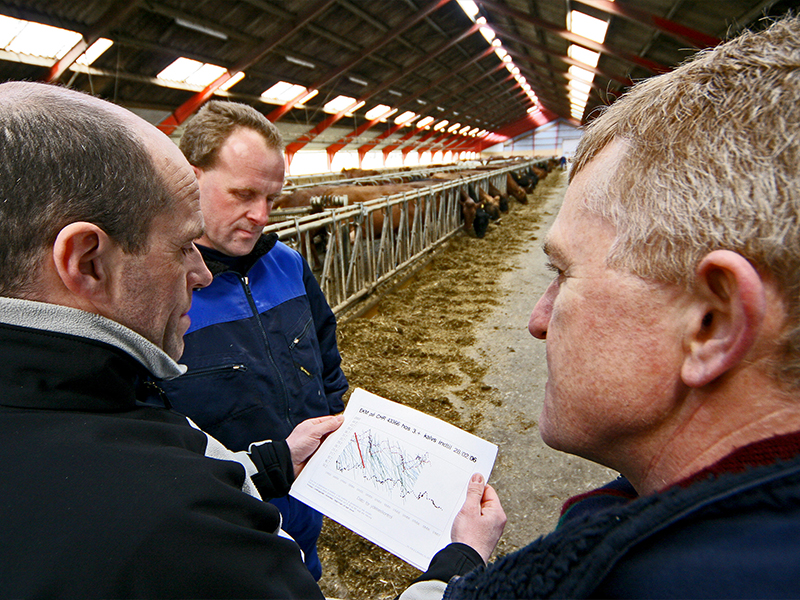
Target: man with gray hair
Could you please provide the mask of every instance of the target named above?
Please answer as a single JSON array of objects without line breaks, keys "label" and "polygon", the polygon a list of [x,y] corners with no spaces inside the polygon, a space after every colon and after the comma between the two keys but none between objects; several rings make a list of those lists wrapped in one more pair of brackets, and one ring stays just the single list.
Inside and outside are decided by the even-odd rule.
[{"label": "man with gray hair", "polygon": [[[301,420],[342,412],[342,396],[348,388],[336,342],[336,319],[307,263],[300,254],[279,241],[276,234],[263,235],[275,198],[281,194],[284,180],[283,141],[276,127],[254,108],[234,102],[210,101],[188,122],[179,145],[197,176],[206,232],[197,242],[203,258],[214,277],[212,284],[194,294],[183,359],[189,368],[188,374],[164,387],[173,406],[233,450],[245,450],[252,442],[263,439],[284,439]],[[310,571],[318,579],[323,571],[315,547],[322,525],[322,514],[289,496],[271,500],[282,512],[285,530],[300,544]]]},{"label": "man with gray hair", "polygon": [[284,439],[254,444],[248,452],[232,452],[165,405],[161,382],[181,375],[186,368],[179,364],[193,291],[209,284],[212,278],[193,242],[204,233],[195,175],[176,146],[161,132],[124,109],[76,92],[39,83],[0,84],[0,419],[0,598],[164,598],[322,597],[303,563],[298,546],[281,531],[281,513],[261,497],[283,496],[322,438],[341,424],[341,417],[323,417],[302,422]]},{"label": "man with gray hair", "polygon": [[446,598],[722,598],[796,597],[800,590],[800,102],[800,21],[792,16],[697,55],[674,71],[641,82],[589,125],[578,147],[564,203],[543,245],[555,277],[534,308],[529,324],[530,333],[546,342],[548,377],[539,429],[547,445],[609,466],[622,474],[618,481],[568,501],[556,531],[488,566],[449,583]]}]

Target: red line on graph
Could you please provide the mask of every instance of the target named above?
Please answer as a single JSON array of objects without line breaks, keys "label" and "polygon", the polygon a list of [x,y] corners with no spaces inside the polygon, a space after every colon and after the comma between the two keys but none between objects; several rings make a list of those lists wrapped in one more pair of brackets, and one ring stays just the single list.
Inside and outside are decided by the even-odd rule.
[{"label": "red line on graph", "polygon": [[360,447],[360,445],[358,441],[357,434],[354,432],[355,443],[356,442],[363,468],[366,469],[366,468],[363,457]]}]

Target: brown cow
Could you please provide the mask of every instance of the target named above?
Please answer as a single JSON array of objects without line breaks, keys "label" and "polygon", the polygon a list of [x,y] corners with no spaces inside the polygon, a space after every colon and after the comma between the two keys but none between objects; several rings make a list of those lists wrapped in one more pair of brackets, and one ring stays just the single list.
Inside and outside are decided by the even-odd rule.
[{"label": "brown cow", "polygon": [[520,203],[525,204],[528,202],[526,192],[517,184],[509,173],[507,173],[507,189],[510,195],[517,199]]}]

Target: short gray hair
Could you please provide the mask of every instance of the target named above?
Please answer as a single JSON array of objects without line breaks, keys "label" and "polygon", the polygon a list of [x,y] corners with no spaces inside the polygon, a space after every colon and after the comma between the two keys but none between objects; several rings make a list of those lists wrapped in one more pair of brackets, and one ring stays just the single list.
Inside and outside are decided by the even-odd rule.
[{"label": "short gray hair", "polygon": [[167,208],[170,199],[162,179],[144,145],[126,123],[111,111],[103,110],[101,102],[78,92],[46,84],[12,82],[0,85],[0,296],[24,296],[30,286],[46,250],[52,246],[60,230],[71,222],[84,221],[97,225],[130,254],[146,251],[152,219]]}]

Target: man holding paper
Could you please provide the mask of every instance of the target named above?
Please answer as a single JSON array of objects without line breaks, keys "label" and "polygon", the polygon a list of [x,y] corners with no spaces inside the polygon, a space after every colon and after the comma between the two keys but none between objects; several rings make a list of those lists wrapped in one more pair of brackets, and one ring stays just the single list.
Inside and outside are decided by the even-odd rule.
[{"label": "man holding paper", "polygon": [[[555,277],[533,310],[528,330],[547,344],[548,383],[539,427],[543,438],[551,447],[596,461],[620,472],[623,476],[604,487],[567,501],[557,530],[488,566],[451,581],[428,582],[427,596],[412,587],[401,597],[492,598],[723,598],[796,597],[800,586],[800,182],[800,19],[787,18],[758,33],[749,33],[697,56],[674,71],[641,82],[589,126],[578,148],[564,203],[543,245]],[[496,531],[477,518],[478,480],[467,510],[453,528],[453,541],[491,544]]]}]

